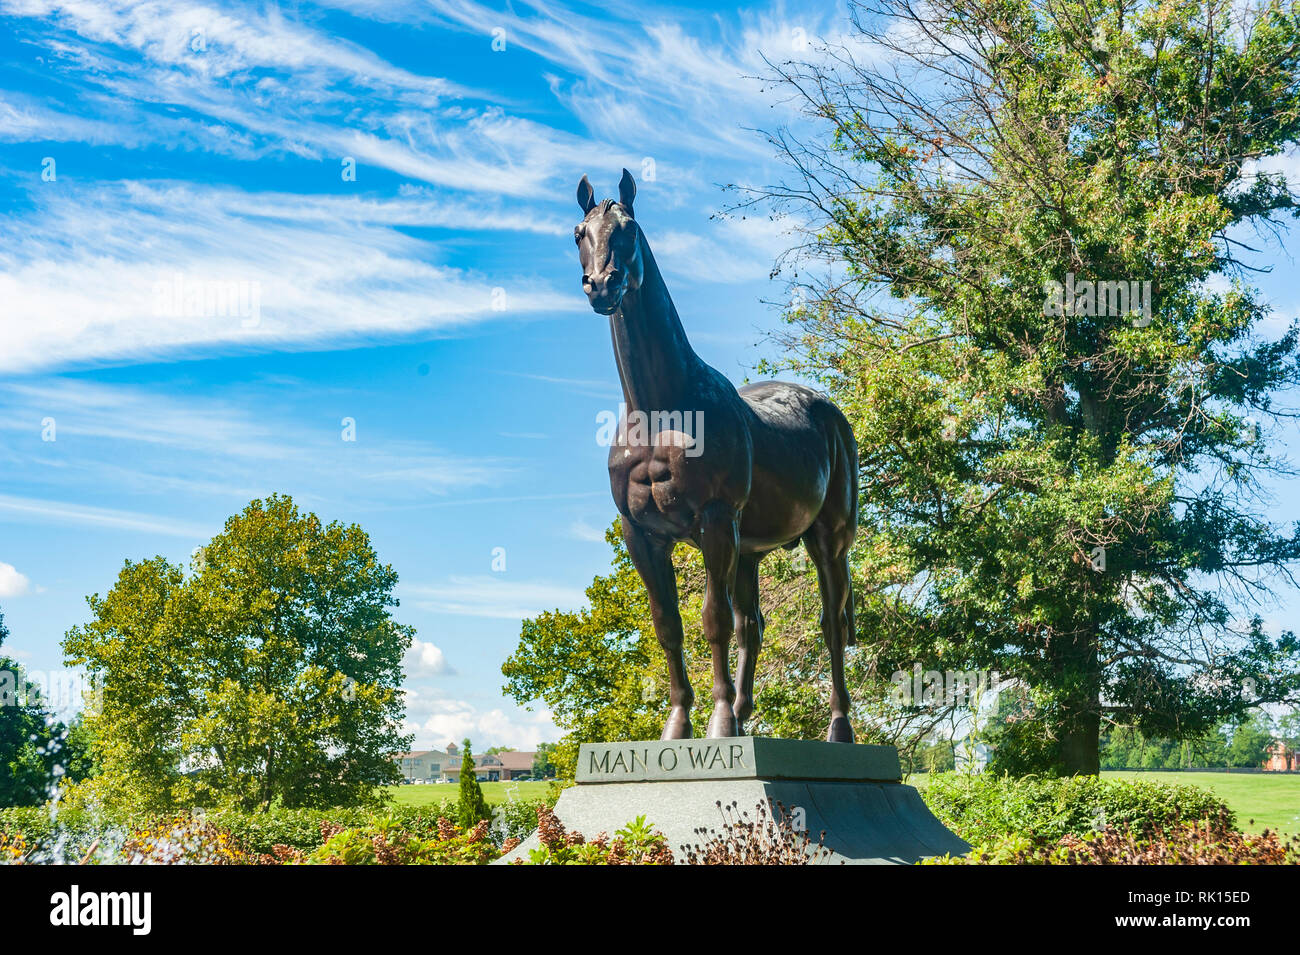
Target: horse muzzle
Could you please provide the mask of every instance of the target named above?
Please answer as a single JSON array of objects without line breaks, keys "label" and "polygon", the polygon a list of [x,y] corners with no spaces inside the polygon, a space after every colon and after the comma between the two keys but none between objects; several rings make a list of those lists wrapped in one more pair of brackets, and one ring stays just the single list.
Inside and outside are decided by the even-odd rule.
[{"label": "horse muzzle", "polygon": [[627,287],[625,281],[612,286],[604,285],[598,288],[588,285],[586,292],[591,306],[596,313],[603,315],[610,315],[619,308]]}]

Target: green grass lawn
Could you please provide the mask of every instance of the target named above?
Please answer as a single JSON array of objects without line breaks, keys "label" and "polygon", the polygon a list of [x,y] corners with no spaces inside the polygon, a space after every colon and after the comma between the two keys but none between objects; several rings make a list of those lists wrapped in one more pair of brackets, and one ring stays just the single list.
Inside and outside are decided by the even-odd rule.
[{"label": "green grass lawn", "polygon": [[1300,775],[1247,773],[1173,772],[1147,772],[1107,771],[1102,774],[1105,778],[1144,779],[1195,785],[1213,791],[1237,814],[1239,827],[1245,831],[1258,832],[1266,828],[1290,834],[1300,834]]},{"label": "green grass lawn", "polygon": [[[444,802],[453,802],[458,798],[459,786],[454,784],[428,784],[385,787],[393,796],[395,804],[414,806],[434,806]],[[514,783],[488,782],[479,783],[489,806],[508,802],[512,794],[516,801],[531,801],[545,798],[549,784],[545,782],[528,782]]]}]

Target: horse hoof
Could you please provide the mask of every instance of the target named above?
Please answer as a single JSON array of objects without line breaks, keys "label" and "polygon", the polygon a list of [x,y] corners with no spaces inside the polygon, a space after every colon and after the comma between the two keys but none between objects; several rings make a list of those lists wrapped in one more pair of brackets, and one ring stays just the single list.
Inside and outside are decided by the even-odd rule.
[{"label": "horse hoof", "polygon": [[742,715],[733,708],[735,732],[735,736],[746,736],[745,725],[749,715]]},{"label": "horse hoof", "polygon": [[740,735],[737,721],[729,704],[719,703],[716,707],[709,722],[706,734],[707,738],[719,738],[734,737]]},{"label": "horse hoof", "polygon": [[854,743],[854,736],[850,721],[845,717],[841,716],[833,718],[828,728],[827,741],[833,742]]},{"label": "horse hoof", "polygon": [[753,709],[752,702],[742,703],[739,699],[731,708],[736,720],[738,735],[744,735],[744,725],[752,715]]},{"label": "horse hoof", "polygon": [[661,736],[661,740],[690,739],[693,735],[693,729],[688,716],[683,713],[674,712],[668,719]]}]

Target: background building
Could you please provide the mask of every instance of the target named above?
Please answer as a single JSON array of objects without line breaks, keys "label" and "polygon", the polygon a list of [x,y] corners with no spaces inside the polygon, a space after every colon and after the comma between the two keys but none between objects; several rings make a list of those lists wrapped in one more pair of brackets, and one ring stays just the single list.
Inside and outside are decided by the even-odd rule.
[{"label": "background building", "polygon": [[[479,781],[508,781],[523,776],[531,775],[536,752],[511,751],[474,757],[476,777]],[[455,782],[459,780],[461,761],[458,759],[444,770],[444,774]]]},{"label": "background building", "polygon": [[448,765],[454,762],[458,772],[460,759],[453,744],[446,751],[434,750],[414,751],[400,754],[394,758],[406,782],[436,782],[443,774]]},{"label": "background building", "polygon": [[[463,757],[454,743],[449,743],[444,750],[426,750],[403,753],[394,758],[405,781],[411,783],[433,783],[443,780],[458,782]],[[480,781],[507,781],[531,775],[536,752],[527,752],[512,751],[474,756],[476,778]]]},{"label": "background building", "polygon": [[1264,771],[1281,772],[1293,772],[1300,771],[1300,751],[1283,739],[1274,739],[1266,749],[1266,757],[1263,766]]}]

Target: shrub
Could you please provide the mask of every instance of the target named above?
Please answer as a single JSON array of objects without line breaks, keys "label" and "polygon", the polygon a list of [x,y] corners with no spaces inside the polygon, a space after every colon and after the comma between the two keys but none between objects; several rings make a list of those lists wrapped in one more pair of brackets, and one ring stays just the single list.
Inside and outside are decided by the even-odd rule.
[{"label": "shrub", "polygon": [[[152,819],[125,814],[110,820],[80,809],[61,809],[53,816],[46,806],[0,808],[0,835],[12,840],[21,840],[25,847],[25,857],[27,862],[78,861],[91,851],[109,844],[120,844],[134,831],[142,831],[149,826]],[[4,861],[4,855],[0,851],[0,861]]]},{"label": "shrub", "polygon": [[438,819],[435,830],[427,836],[413,833],[392,815],[372,820],[363,827],[345,828],[327,823],[322,824],[322,845],[310,854],[279,848],[268,861],[320,865],[483,865],[495,859],[501,852],[488,838],[489,822],[483,821],[464,833],[445,818]]},{"label": "shrub", "polygon": [[[754,818],[739,811],[735,802],[725,807],[718,801],[722,830],[697,829],[698,844],[680,847],[687,865],[804,865],[830,857],[821,840],[814,844],[804,832],[796,830],[781,806],[774,815],[762,802],[757,806]],[[539,846],[531,851],[527,860],[519,860],[514,864],[555,865],[673,865],[674,857],[665,837],[641,816],[616,832],[612,839],[602,832],[589,842],[582,834],[568,831],[548,806],[537,809]]]},{"label": "shrub", "polygon": [[0,864],[21,864],[26,861],[32,848],[26,842],[21,834],[8,834],[0,831]]},{"label": "shrub", "polygon": [[550,865],[673,865],[673,856],[664,836],[658,832],[641,816],[616,833],[612,841],[604,832],[588,842],[582,834],[568,831],[548,806],[540,805],[536,809],[539,846],[531,851],[527,860],[517,860],[515,864]]},{"label": "shrub", "polygon": [[492,820],[489,832],[494,842],[501,844],[510,839],[523,840],[537,828],[537,810],[539,806],[550,805],[544,801],[528,801],[501,804],[491,808]]},{"label": "shrub", "polygon": [[[366,809],[337,807],[330,809],[272,809],[264,812],[231,810],[207,814],[207,818],[230,831],[237,840],[251,852],[259,854],[272,853],[277,845],[308,852],[319,848],[325,840],[321,826],[328,823],[341,829],[364,828],[375,816],[375,812]],[[398,820],[413,833],[425,835],[435,831],[438,816],[446,811],[445,807],[422,808],[400,807],[388,811],[387,815]]]},{"label": "shrub", "polygon": [[774,814],[764,802],[756,805],[755,816],[751,821],[748,812],[738,812],[738,802],[725,807],[719,801],[717,805],[722,816],[722,831],[697,829],[695,834],[704,840],[694,846],[683,846],[686,864],[695,865],[805,865],[829,860],[831,853],[823,846],[824,832],[814,844],[806,833],[795,828],[783,805],[779,803]]},{"label": "shrub", "polygon": [[[228,833],[233,845],[254,856],[273,856],[277,846],[309,853],[323,845],[322,823],[341,829],[366,829],[380,819],[391,819],[414,837],[428,839],[438,835],[439,817],[458,818],[456,802],[430,807],[395,806],[381,814],[362,808],[304,809],[275,808],[264,811],[225,810],[192,816]],[[0,835],[22,837],[26,852],[43,861],[77,861],[98,841],[100,849],[121,843],[134,833],[174,824],[177,816],[130,812],[107,812],[78,807],[61,807],[53,817],[47,807],[0,808]],[[519,802],[496,807],[485,837],[498,848],[511,838],[525,838],[536,826],[536,809],[542,802]],[[4,843],[0,842],[0,862],[5,860]]]},{"label": "shrub", "polygon": [[[266,852],[254,852],[231,830],[201,815],[159,818],[126,831],[106,828],[83,849],[60,842],[42,844],[28,841],[21,833],[0,833],[0,863],[23,864],[47,862],[71,862],[113,864],[209,864],[228,865],[251,864],[435,865],[484,864],[500,856],[501,850],[489,837],[489,823],[485,820],[469,831],[462,831],[444,817],[426,824],[423,816],[414,822],[391,816],[368,817],[360,825],[346,826],[326,820],[317,823],[316,847],[308,851],[288,844],[274,844]],[[510,848],[518,842],[505,841]]]},{"label": "shrub", "polygon": [[120,847],[98,861],[118,863],[170,865],[177,864],[229,865],[252,864],[259,861],[257,856],[250,853],[233,838],[230,832],[198,817],[180,816],[171,819],[161,820],[145,828],[133,830]]},{"label": "shrub", "polygon": [[950,865],[1042,864],[1047,865],[1193,865],[1300,864],[1300,837],[1283,842],[1276,833],[1267,830],[1261,835],[1244,834],[1234,829],[1230,817],[1220,815],[1192,823],[1178,823],[1164,830],[1139,833],[1109,827],[1081,836],[1068,834],[1054,841],[1016,834],[975,848],[965,857],[944,856],[926,860],[921,864]]},{"label": "shrub", "polygon": [[83,864],[151,864],[170,865],[183,864],[228,865],[251,864],[259,861],[258,856],[249,852],[226,830],[198,817],[190,816],[159,818],[127,827],[100,827],[97,835],[87,828],[50,829],[41,840],[30,840],[21,832],[0,832],[0,864],[78,863]]},{"label": "shrub", "polygon": [[1225,819],[1230,828],[1236,821],[1231,809],[1211,793],[1197,787],[1142,780],[1104,780],[1097,777],[1014,777],[985,774],[969,775],[952,773],[933,776],[922,795],[930,809],[943,823],[972,844],[994,843],[1006,837],[1023,836],[1054,843],[1067,835],[1080,836],[1109,827],[1120,832],[1140,833],[1165,831],[1178,824],[1210,818]]}]

